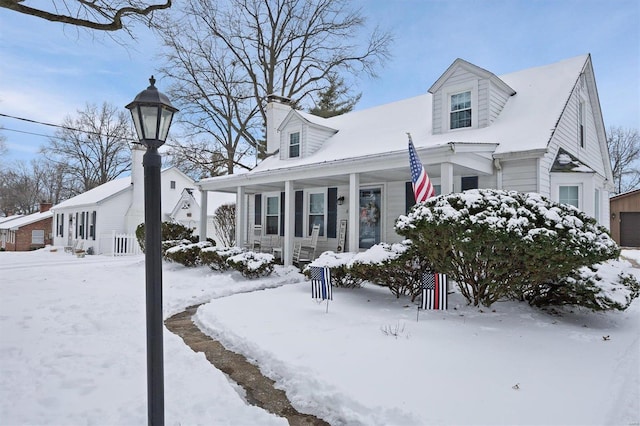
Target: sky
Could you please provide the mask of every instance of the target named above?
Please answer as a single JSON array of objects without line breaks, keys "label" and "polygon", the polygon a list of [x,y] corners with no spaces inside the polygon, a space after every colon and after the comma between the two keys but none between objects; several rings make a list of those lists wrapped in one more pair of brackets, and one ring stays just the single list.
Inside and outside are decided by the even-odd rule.
[{"label": "sky", "polygon": [[[449,310],[417,312],[417,304],[404,297],[396,299],[388,289],[367,283],[361,289],[334,288],[330,303],[312,300],[310,284],[295,268],[278,267],[270,277],[246,280],[237,273],[215,273],[207,267],[186,268],[176,263],[163,263],[163,311],[164,319],[202,302],[194,318],[201,331],[219,340],[229,349],[246,355],[285,392],[298,411],[314,414],[333,425],[458,425],[633,425],[640,421],[640,299],[623,312],[594,313],[579,309],[562,308],[554,315],[518,302],[498,302],[489,309],[469,307],[457,291],[449,295]],[[0,252],[0,423],[8,425],[140,425],[146,422],[146,361],[144,257],[77,256],[49,248],[28,252]],[[181,339],[164,328],[165,425],[287,425],[286,421],[248,404],[242,391],[199,353],[193,352]],[[640,271],[625,260],[615,260],[600,267],[601,285],[606,288],[621,271],[640,277]],[[622,255],[640,262],[639,250],[622,250]]]},{"label": "sky", "polygon": [[[499,75],[555,62],[587,53],[591,53],[605,125],[640,129],[640,1],[630,0],[354,0],[354,5],[361,6],[370,29],[377,25],[396,34],[391,57],[376,79],[363,78],[354,89],[362,93],[357,110],[424,94],[456,58],[461,58]],[[148,85],[148,79],[160,66],[158,56],[160,45],[147,28],[135,27],[136,41],[117,33],[115,41],[109,34],[90,32],[24,15],[0,7],[0,114],[57,124],[87,105],[107,102],[123,107]],[[40,147],[56,129],[1,116],[0,121],[9,150],[7,159],[27,161],[35,156]],[[169,83],[159,78],[156,86],[162,91]]]}]

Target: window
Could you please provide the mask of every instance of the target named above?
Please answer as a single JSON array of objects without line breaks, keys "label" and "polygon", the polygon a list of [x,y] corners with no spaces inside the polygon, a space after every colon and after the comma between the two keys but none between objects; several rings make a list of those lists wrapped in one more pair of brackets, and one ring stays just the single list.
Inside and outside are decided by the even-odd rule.
[{"label": "window", "polygon": [[278,196],[266,196],[266,235],[279,235],[279,205],[280,205]]},{"label": "window", "polygon": [[575,206],[577,208],[579,208],[579,190],[578,186],[559,186],[559,202],[563,204],[567,204]]},{"label": "window", "polygon": [[85,238],[85,212],[81,212],[80,216],[79,229],[79,237],[83,239]]},{"label": "window", "polygon": [[299,131],[294,133],[289,134],[289,156],[290,158],[299,157],[300,155],[300,135]]},{"label": "window", "polygon": [[95,239],[95,233],[96,219],[97,215],[96,211],[93,211],[91,217],[91,221],[89,229],[89,237],[91,237],[94,241]]},{"label": "window", "polygon": [[325,208],[325,196],[324,192],[320,193],[310,193],[309,196],[308,235],[310,235],[313,227],[316,223],[320,225],[320,230],[319,235],[324,236]]},{"label": "window", "polygon": [[461,93],[453,94],[450,99],[451,103],[450,108],[450,129],[454,129],[470,127],[472,126],[471,91],[467,91]]},{"label": "window", "polygon": [[176,182],[172,180],[171,182],[170,180],[170,189],[176,189]]},{"label": "window", "polygon": [[583,149],[585,146],[585,127],[584,123],[585,109],[585,103],[580,100],[578,108],[578,138],[580,145]]},{"label": "window", "polygon": [[45,231],[43,230],[32,230],[32,239],[31,244],[34,245],[44,245],[45,241]]}]

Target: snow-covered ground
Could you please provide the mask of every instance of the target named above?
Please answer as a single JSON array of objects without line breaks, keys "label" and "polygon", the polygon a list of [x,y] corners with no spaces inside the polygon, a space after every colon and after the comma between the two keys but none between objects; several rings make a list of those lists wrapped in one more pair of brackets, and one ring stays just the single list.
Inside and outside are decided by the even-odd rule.
[{"label": "snow-covered ground", "polygon": [[[208,302],[199,309],[196,320],[202,329],[259,364],[263,372],[277,381],[300,411],[314,413],[334,425],[515,425],[627,425],[640,423],[640,302],[636,301],[626,312],[593,313],[579,310],[554,316],[515,302],[498,303],[483,311],[467,306],[458,294],[451,295],[449,311],[420,312],[418,321],[416,306],[407,299],[395,299],[388,290],[370,284],[360,289],[335,289],[329,307],[311,300],[310,286],[296,270],[280,268],[268,279],[246,280],[236,273],[219,274],[203,267],[190,269],[174,264],[164,264],[164,309],[166,318],[190,305]],[[144,257],[87,256],[81,259],[62,252],[47,249],[26,253],[0,253],[0,425],[140,425],[146,423],[146,359]],[[194,353],[176,336],[165,330],[165,404],[167,425],[287,425],[286,421],[245,403],[236,387],[206,361],[204,355]],[[621,271],[633,272],[640,279],[640,270],[621,260],[601,268],[606,279],[611,279]],[[624,250],[623,255],[640,261],[640,251]]]}]

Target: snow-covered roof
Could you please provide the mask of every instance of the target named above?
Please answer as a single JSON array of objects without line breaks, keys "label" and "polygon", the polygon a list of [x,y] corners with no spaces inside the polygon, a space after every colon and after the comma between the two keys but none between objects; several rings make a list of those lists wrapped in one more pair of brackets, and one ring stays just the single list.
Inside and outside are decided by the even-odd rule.
[{"label": "snow-covered roof", "polygon": [[[416,148],[434,147],[452,142],[499,143],[494,154],[542,149],[546,148],[573,88],[588,59],[586,54],[549,65],[532,68],[499,76],[502,81],[517,92],[511,96],[495,121],[487,127],[461,130],[432,135],[432,95],[428,93],[411,98],[330,118],[311,117],[308,113],[298,112],[302,118],[313,123],[339,130],[330,137],[315,154],[302,158],[281,160],[276,156],[270,157],[258,165],[253,171],[269,170],[378,154],[406,150],[407,132],[411,133]],[[429,158],[422,158],[423,162],[429,163]]]},{"label": "snow-covered roof", "polygon": [[3,221],[5,222],[0,223],[0,229],[12,229],[14,230],[26,225],[37,222],[41,220],[47,219],[52,217],[53,214],[50,210],[45,212],[39,212],[28,215],[22,216],[17,217],[11,220]]},{"label": "snow-covered roof", "polygon": [[79,206],[96,204],[106,199],[131,187],[131,177],[123,177],[108,182],[86,192],[73,197],[58,204],[52,207],[52,209],[59,209],[74,206]]},{"label": "snow-covered roof", "polygon": [[20,214],[16,214],[18,215],[4,216],[6,217],[0,217],[0,224],[13,220],[22,216],[24,216]]}]

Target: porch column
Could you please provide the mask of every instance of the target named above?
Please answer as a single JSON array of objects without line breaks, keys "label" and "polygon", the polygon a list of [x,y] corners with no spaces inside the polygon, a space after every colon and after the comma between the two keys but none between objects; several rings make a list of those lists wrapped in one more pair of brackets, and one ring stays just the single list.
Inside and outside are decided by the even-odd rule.
[{"label": "porch column", "polygon": [[359,191],[360,181],[358,173],[351,173],[349,177],[349,196],[348,227],[348,248],[349,252],[359,252]]},{"label": "porch column", "polygon": [[284,266],[288,266],[292,265],[294,237],[295,206],[295,196],[292,181],[285,181],[285,186],[284,190],[285,194],[284,219],[284,228],[283,251],[282,253]]},{"label": "porch column", "polygon": [[200,216],[200,222],[199,241],[201,242],[206,241],[207,237],[207,218],[208,204],[207,206],[208,200],[208,191],[201,189]]},{"label": "porch column", "polygon": [[245,207],[244,203],[245,199],[245,188],[239,185],[236,192],[236,247],[243,247],[244,241],[245,241],[246,223]]},{"label": "porch column", "polygon": [[441,171],[441,194],[449,194],[454,192],[453,171],[453,164],[444,162],[440,165]]}]

